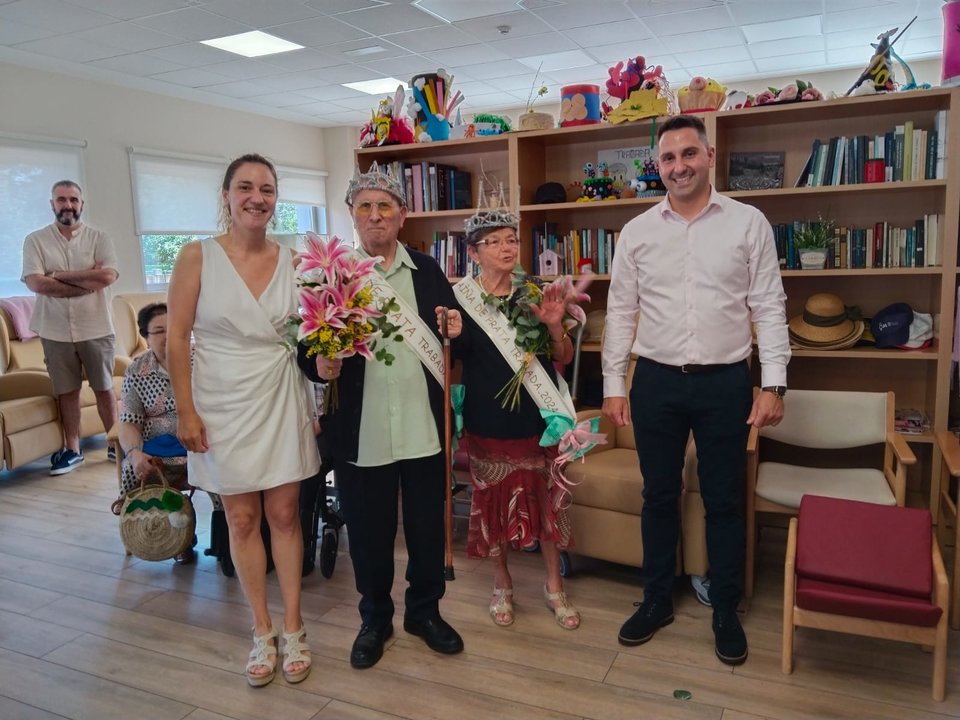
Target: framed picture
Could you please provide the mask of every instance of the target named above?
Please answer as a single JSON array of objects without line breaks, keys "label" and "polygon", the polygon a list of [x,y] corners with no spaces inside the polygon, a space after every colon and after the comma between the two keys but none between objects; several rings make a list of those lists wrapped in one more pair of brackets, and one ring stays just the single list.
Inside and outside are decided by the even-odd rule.
[{"label": "framed picture", "polygon": [[731,152],[730,157],[728,179],[728,190],[755,190],[778,189],[783,187],[784,164],[784,152]]}]

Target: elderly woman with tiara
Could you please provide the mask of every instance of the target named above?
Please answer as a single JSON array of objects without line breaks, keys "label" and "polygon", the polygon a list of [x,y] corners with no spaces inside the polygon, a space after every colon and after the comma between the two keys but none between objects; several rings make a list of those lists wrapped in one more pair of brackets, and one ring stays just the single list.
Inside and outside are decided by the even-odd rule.
[{"label": "elderly woman with tiara", "polygon": [[[542,287],[516,272],[519,250],[517,218],[503,207],[482,209],[465,222],[468,255],[480,268],[479,276],[462,280],[454,289],[462,310],[465,339],[457,354],[463,363],[463,422],[468,445],[473,490],[466,552],[473,557],[491,557],[495,565],[494,586],[489,611],[492,622],[501,627],[514,623],[513,583],[507,564],[507,550],[540,546],[547,570],[543,596],[559,627],[572,631],[580,626],[580,613],[565,596],[560,571],[560,550],[571,545],[572,534],[565,510],[569,495],[560,471],[563,461],[556,446],[543,447],[541,442],[552,415],[573,416],[573,404],[552,362],[568,363],[575,351],[565,325],[572,325],[571,314],[583,315],[573,303],[584,298],[567,279]],[[533,329],[541,340],[535,352],[519,347],[516,328]]]}]

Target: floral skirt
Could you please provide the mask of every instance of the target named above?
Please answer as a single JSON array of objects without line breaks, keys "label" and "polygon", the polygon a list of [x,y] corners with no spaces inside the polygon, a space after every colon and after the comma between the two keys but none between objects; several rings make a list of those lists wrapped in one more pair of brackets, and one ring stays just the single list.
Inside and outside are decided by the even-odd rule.
[{"label": "floral skirt", "polygon": [[516,549],[530,547],[537,541],[554,542],[561,548],[572,547],[572,530],[565,511],[564,493],[551,476],[550,470],[556,455],[556,448],[541,448],[536,437],[517,439],[495,439],[468,434],[470,460],[469,465],[473,487],[466,552],[472,557],[498,556],[508,543]]}]

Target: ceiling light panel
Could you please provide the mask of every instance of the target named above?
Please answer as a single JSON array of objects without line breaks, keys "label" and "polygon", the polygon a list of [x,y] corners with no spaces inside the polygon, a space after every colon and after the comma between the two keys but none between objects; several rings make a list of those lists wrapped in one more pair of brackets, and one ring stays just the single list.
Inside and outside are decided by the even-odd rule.
[{"label": "ceiling light panel", "polygon": [[372,95],[378,95],[392,93],[396,91],[398,85],[404,85],[404,83],[396,78],[389,77],[372,80],[361,81],[357,82],[343,83],[344,88],[345,87]]},{"label": "ceiling light panel", "polygon": [[203,44],[247,57],[259,57],[301,49],[305,46],[259,31],[252,31],[244,33],[201,41]]}]

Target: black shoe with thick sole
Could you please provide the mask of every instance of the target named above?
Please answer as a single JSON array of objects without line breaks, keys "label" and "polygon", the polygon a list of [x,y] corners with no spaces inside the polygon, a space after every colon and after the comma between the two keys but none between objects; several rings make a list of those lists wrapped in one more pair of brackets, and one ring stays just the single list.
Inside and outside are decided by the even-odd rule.
[{"label": "black shoe with thick sole", "polygon": [[404,618],[404,630],[411,634],[422,638],[431,649],[441,654],[453,654],[461,652],[464,646],[461,636],[445,621],[438,615],[433,618],[425,620],[416,620],[409,618]]},{"label": "black shoe with thick sole", "polygon": [[384,644],[393,635],[393,627],[392,623],[382,628],[376,628],[366,625],[362,626],[353,644],[350,655],[350,663],[353,668],[362,669],[373,667],[382,657]]},{"label": "black shoe with thick sole", "polygon": [[715,651],[718,658],[727,665],[735,666],[744,663],[747,658],[748,652],[747,639],[735,609],[719,609],[714,611],[712,624],[715,637]]},{"label": "black shoe with thick sole", "polygon": [[674,619],[672,603],[662,599],[651,598],[635,604],[639,607],[632,616],[622,625],[618,637],[618,642],[623,645],[634,646],[642,644],[650,640],[657,630],[672,623]]}]

